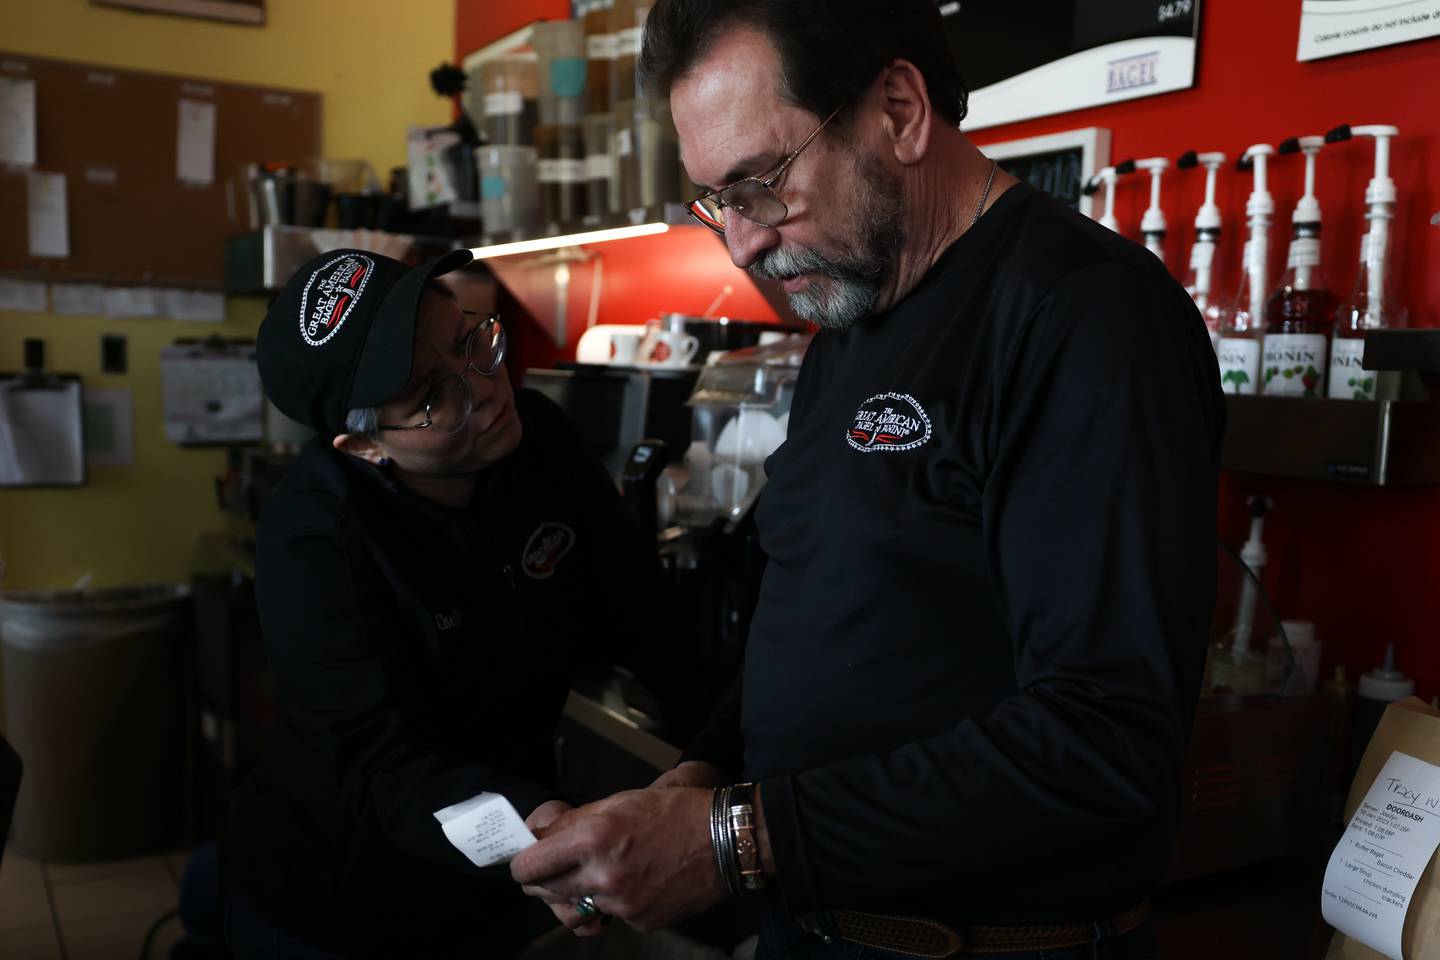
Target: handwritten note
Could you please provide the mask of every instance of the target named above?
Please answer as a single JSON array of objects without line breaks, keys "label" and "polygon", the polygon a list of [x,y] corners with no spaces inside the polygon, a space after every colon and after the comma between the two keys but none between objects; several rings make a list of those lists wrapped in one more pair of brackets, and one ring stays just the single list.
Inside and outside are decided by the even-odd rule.
[{"label": "handwritten note", "polygon": [[447,839],[479,868],[507,862],[536,841],[509,800],[499,794],[484,792],[471,799],[435,812],[434,816],[440,823]]},{"label": "handwritten note", "polygon": [[1397,751],[1391,755],[1353,817],[1329,861],[1322,886],[1321,906],[1324,919],[1341,932],[1395,960],[1403,960],[1401,943],[1405,920],[1416,885],[1440,842],[1440,768]]}]

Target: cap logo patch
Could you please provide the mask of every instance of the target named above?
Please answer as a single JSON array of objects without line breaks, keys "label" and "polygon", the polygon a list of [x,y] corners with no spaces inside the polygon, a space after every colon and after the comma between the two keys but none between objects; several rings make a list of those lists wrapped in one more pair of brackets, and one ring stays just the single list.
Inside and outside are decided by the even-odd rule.
[{"label": "cap logo patch", "polygon": [[847,432],[847,442],[854,449],[863,453],[896,453],[918,448],[930,439],[932,428],[929,416],[917,401],[909,394],[883,393],[870,398],[860,405]]},{"label": "cap logo patch", "polygon": [[300,330],[305,343],[318,348],[329,340],[339,331],[361,297],[375,268],[374,260],[364,255],[347,253],[327,262],[314,272],[301,295]]},{"label": "cap logo patch", "polygon": [[533,579],[541,580],[551,578],[560,562],[572,549],[576,541],[576,536],[573,530],[567,525],[552,521],[542,523],[529,538],[522,553],[522,568],[525,574]]}]

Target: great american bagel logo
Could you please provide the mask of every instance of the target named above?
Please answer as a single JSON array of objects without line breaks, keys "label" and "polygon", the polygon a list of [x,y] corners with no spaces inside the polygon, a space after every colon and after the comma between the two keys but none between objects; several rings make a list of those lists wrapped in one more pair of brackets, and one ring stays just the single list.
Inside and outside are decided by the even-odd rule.
[{"label": "great american bagel logo", "polygon": [[863,453],[885,452],[889,453],[902,452],[920,447],[930,439],[932,427],[929,415],[911,395],[887,392],[872,397],[860,405],[847,432],[847,442],[854,449]]},{"label": "great american bagel logo", "polygon": [[309,346],[321,346],[338,333],[363,294],[375,267],[373,258],[357,253],[347,253],[330,260],[314,272],[302,293],[299,318],[302,337]]},{"label": "great american bagel logo", "polygon": [[548,521],[541,524],[529,538],[522,552],[522,568],[525,574],[533,579],[541,580],[551,578],[560,562],[572,549],[576,541],[576,536],[572,528],[559,522]]}]

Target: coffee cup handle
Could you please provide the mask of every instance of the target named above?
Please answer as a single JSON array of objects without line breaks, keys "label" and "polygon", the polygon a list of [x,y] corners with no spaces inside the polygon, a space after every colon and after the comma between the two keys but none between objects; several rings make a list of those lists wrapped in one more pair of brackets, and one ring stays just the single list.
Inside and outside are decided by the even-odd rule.
[{"label": "coffee cup handle", "polygon": [[681,365],[687,365],[691,363],[699,351],[700,345],[697,336],[686,334],[683,339],[684,347],[684,358]]}]

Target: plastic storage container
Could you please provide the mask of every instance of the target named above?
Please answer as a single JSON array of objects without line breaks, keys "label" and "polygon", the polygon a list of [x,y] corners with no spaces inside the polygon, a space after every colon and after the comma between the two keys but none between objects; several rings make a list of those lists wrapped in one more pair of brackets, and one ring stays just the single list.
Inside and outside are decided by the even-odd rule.
[{"label": "plastic storage container", "polygon": [[[1319,681],[1319,666],[1322,646],[1316,635],[1315,625],[1311,621],[1283,621],[1285,640],[1278,635],[1269,640],[1266,653],[1265,680],[1265,692],[1282,695],[1308,695],[1316,692]],[[1292,654],[1294,659],[1294,670],[1290,670]],[[1286,639],[1290,650],[1286,651]]]},{"label": "plastic storage container", "polygon": [[475,124],[488,145],[533,145],[533,132],[538,120],[538,60],[536,54],[521,52],[501,57],[483,64],[480,70],[480,116]]},{"label": "plastic storage container", "polygon": [[565,126],[578,126],[586,110],[585,92],[588,76],[584,23],[574,20],[544,21],[535,24],[533,42],[538,58],[539,96],[539,120],[542,125]]},{"label": "plastic storage container", "polygon": [[538,225],[538,164],[536,148],[529,146],[493,145],[479,147],[476,152],[481,188],[482,227],[487,236],[522,234],[535,231]]},{"label": "plastic storage container", "polygon": [[585,149],[586,181],[586,209],[590,219],[596,219],[608,213],[618,211],[618,171],[611,152],[614,135],[614,115],[610,113],[600,113],[586,117],[582,124],[582,133]]},{"label": "plastic storage container", "polygon": [[643,27],[651,5],[650,0],[614,0],[610,18],[610,32],[613,36],[614,54],[610,72],[610,101],[616,105],[645,98],[638,81],[637,65],[642,43]]},{"label": "plastic storage container", "polygon": [[672,491],[659,508],[662,521],[699,526],[717,519],[736,520],[744,516],[765,484],[764,461],[785,439],[795,380],[812,334],[791,335],[775,344],[724,353],[702,370],[688,404],[692,407],[692,441],[680,470],[671,472],[661,491]]},{"label": "plastic storage container", "polygon": [[680,202],[680,170],[678,137],[666,102],[639,100],[619,103],[615,112],[616,129],[612,151],[618,171],[619,211],[626,212],[641,207],[653,207],[668,202]]},{"label": "plastic storage container", "polygon": [[586,112],[590,114],[605,113],[610,110],[610,75],[616,55],[616,40],[611,28],[613,2],[606,0],[588,8],[583,17],[587,61]]},{"label": "plastic storage container", "polygon": [[11,850],[35,860],[70,862],[126,858],[173,848],[180,838],[183,804],[184,644],[192,628],[188,588],[180,585],[106,590],[14,593],[0,597],[0,646],[3,650],[7,734],[26,765],[15,813]]},{"label": "plastic storage container", "polygon": [[539,217],[541,224],[563,224],[579,222],[586,212],[587,176],[585,144],[580,126],[542,126],[536,129],[536,142],[538,155]]}]

